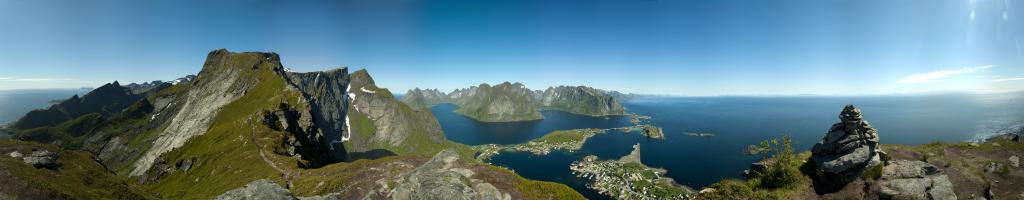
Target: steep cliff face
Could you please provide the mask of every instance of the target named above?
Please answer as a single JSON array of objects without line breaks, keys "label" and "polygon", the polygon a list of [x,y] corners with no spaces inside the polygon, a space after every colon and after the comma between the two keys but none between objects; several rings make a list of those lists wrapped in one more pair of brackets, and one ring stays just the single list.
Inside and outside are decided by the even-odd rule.
[{"label": "steep cliff face", "polygon": [[222,107],[244,95],[261,80],[254,73],[263,70],[279,70],[283,68],[278,55],[274,53],[257,53],[253,52],[239,53],[232,53],[224,49],[220,49],[209,53],[202,70],[185,96],[181,107],[165,129],[160,133],[150,149],[140,158],[135,163],[131,175],[140,176],[151,167],[154,161],[162,154],[181,146],[193,137],[205,133]]},{"label": "steep cliff face", "polygon": [[429,112],[416,112],[407,105],[396,100],[389,90],[377,87],[375,83],[366,70],[360,70],[350,74],[350,81],[349,96],[352,101],[349,118],[353,132],[352,137],[345,145],[347,150],[361,152],[376,149],[388,149],[400,154],[408,152],[415,152],[432,145],[436,145],[446,142],[444,135],[435,117]]},{"label": "steep cliff face", "polygon": [[432,106],[438,104],[451,102],[448,95],[436,89],[428,89],[424,90],[419,88],[415,88],[406,92],[405,96],[402,97],[401,101],[405,103],[415,110],[428,110]]},{"label": "steep cliff face", "polygon": [[563,110],[571,113],[594,116],[619,115],[623,115],[625,111],[622,105],[614,97],[594,88],[583,86],[560,86],[556,87],[550,87],[545,91],[541,101],[543,108],[548,109]]},{"label": "steep cliff face", "polygon": [[323,152],[331,158],[329,159],[339,161],[345,158],[345,151],[341,143],[350,137],[346,120],[349,104],[349,97],[347,90],[349,83],[349,79],[347,67],[319,72],[298,73],[288,72],[284,72],[286,78],[290,84],[302,92],[303,96],[309,103],[310,107],[309,111],[312,115],[313,120],[319,129],[318,133],[305,134],[306,141],[316,141],[317,146],[326,147],[316,152]]},{"label": "steep cliff face", "polygon": [[485,122],[498,122],[521,121],[539,120],[543,118],[539,111],[539,105],[534,96],[534,92],[528,89],[520,83],[513,83],[506,82],[493,86],[483,84],[465,89],[453,91],[450,97],[456,104],[461,107],[454,112]]}]

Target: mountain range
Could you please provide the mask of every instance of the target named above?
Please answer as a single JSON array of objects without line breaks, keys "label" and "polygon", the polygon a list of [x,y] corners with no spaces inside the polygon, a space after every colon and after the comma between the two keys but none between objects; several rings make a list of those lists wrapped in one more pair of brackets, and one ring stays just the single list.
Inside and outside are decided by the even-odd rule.
[{"label": "mountain range", "polygon": [[[447,140],[432,113],[422,112],[396,99],[388,89],[378,87],[367,70],[350,72],[344,67],[325,71],[298,73],[286,70],[277,54],[268,52],[231,52],[221,48],[209,53],[201,70],[194,79],[171,83],[162,83],[141,93],[115,82],[96,89],[82,97],[74,96],[49,108],[30,112],[9,128],[19,142],[6,142],[3,154],[40,154],[48,164],[33,168],[12,156],[0,157],[0,178],[22,189],[0,189],[6,195],[27,198],[34,197],[144,199],[155,198],[178,199],[208,199],[220,196],[229,199],[239,194],[259,198],[267,192],[284,191],[287,195],[345,199],[416,198],[456,199],[581,199],[581,195],[565,185],[525,179],[506,169],[473,160],[475,151],[467,146]],[[252,194],[246,188],[265,187]],[[91,184],[100,181],[108,184]]]},{"label": "mountain range", "polygon": [[543,91],[537,90],[530,90],[520,83],[505,82],[492,86],[486,83],[467,88],[457,89],[448,94],[443,93],[436,89],[428,89],[424,90],[417,88],[406,92],[401,101],[419,110],[441,103],[452,103],[460,107],[454,112],[480,121],[492,122],[529,121],[543,119],[540,110],[558,110],[576,114],[594,116],[625,115],[625,109],[620,102],[634,98],[634,95],[628,95],[613,91],[606,91],[584,86],[564,86],[550,87]]}]

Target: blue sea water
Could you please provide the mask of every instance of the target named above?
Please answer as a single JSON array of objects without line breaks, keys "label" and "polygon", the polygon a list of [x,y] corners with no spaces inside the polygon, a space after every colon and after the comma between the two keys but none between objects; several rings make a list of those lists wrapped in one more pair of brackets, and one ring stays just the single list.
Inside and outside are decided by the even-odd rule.
[{"label": "blue sea water", "polygon": [[[646,165],[668,169],[667,175],[682,184],[697,188],[704,187],[725,178],[740,178],[739,173],[761,157],[744,155],[743,151],[748,145],[785,134],[792,135],[797,150],[807,150],[824,135],[827,129],[838,120],[838,114],[845,105],[854,104],[862,110],[865,118],[878,130],[882,143],[903,144],[920,144],[936,141],[952,142],[979,139],[997,133],[1010,126],[1024,124],[1024,93],[1006,94],[955,94],[899,96],[837,97],[809,96],[781,97],[646,97],[623,103],[628,112],[651,116],[651,123],[664,129],[666,140],[652,140],[635,133],[629,134],[614,131],[590,138],[580,151],[572,153],[557,152],[544,156],[537,156],[526,153],[504,153],[492,158],[491,163],[508,167],[527,178],[565,183],[592,199],[605,199],[586,188],[584,181],[570,175],[568,164],[587,155],[596,155],[603,159],[615,159],[629,153],[633,144],[640,144],[642,162]],[[435,106],[433,110],[448,138],[454,141],[472,145],[492,143],[505,144],[519,143],[540,137],[553,130],[577,128],[605,128],[627,126],[629,120],[621,117],[588,117],[557,111],[544,111],[545,120],[531,122],[493,123],[478,122],[451,112],[458,106],[448,104]],[[685,132],[710,132],[718,136],[708,138],[686,136]]]}]

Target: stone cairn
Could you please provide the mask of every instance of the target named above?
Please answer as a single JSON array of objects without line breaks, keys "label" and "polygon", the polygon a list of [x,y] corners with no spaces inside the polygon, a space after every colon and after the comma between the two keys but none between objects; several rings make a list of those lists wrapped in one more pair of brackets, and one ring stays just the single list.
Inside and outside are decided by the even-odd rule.
[{"label": "stone cairn", "polygon": [[879,148],[879,139],[877,130],[864,120],[860,109],[848,104],[839,115],[840,122],[833,125],[823,139],[813,146],[811,159],[822,179],[831,182],[836,185],[844,185],[857,177],[864,169],[881,164],[880,154],[883,154]]}]

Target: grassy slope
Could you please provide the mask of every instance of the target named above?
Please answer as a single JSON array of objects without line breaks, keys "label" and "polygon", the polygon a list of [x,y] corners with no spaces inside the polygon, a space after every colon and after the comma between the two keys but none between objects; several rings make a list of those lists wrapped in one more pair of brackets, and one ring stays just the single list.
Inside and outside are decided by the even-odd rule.
[{"label": "grassy slope", "polygon": [[[883,145],[883,149],[887,151],[893,159],[906,160],[920,160],[933,164],[948,175],[958,197],[963,198],[972,194],[984,194],[986,187],[991,187],[998,199],[1004,199],[1010,197],[1018,197],[1024,189],[1024,168],[1010,166],[1008,158],[1014,155],[1024,158],[1024,143],[1016,142],[1001,138],[997,138],[990,141],[978,144],[973,144],[966,142],[952,143],[936,142],[914,146],[904,145]],[[990,164],[995,166],[993,171],[985,171]]]},{"label": "grassy slope", "polygon": [[[154,198],[149,194],[141,190],[117,177],[111,174],[101,165],[93,160],[92,156],[88,153],[84,152],[62,150],[56,146],[13,140],[0,140],[0,148],[4,154],[0,158],[0,170],[6,171],[21,181],[27,183],[29,187],[38,189],[63,198],[82,199],[149,199]],[[5,155],[14,149],[24,154],[28,154],[33,149],[44,149],[54,152],[60,152],[58,161],[62,166],[54,170],[42,168],[36,168],[24,163],[19,159]],[[0,186],[5,187],[10,185]]]},{"label": "grassy slope", "polygon": [[[280,142],[284,132],[276,132],[259,124],[261,110],[274,110],[279,103],[286,102],[292,105],[298,105],[300,94],[296,91],[285,90],[285,81],[272,71],[270,66],[265,63],[258,71],[248,71],[242,76],[249,79],[260,80],[258,84],[244,96],[222,108],[211,124],[210,129],[204,134],[194,138],[181,147],[163,155],[170,164],[180,160],[194,158],[198,159],[191,170],[172,173],[157,183],[145,187],[160,194],[165,198],[182,199],[201,199],[213,197],[227,191],[244,185],[254,180],[265,178],[280,182],[284,180],[281,174],[263,160],[260,151],[284,168],[294,170],[299,166],[289,158],[271,153],[273,146]],[[256,139],[251,138],[255,135]]]}]

